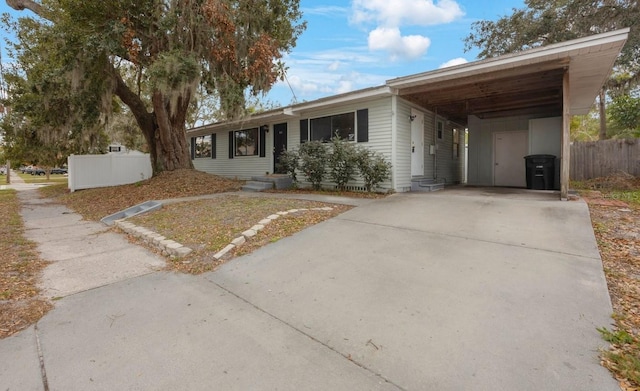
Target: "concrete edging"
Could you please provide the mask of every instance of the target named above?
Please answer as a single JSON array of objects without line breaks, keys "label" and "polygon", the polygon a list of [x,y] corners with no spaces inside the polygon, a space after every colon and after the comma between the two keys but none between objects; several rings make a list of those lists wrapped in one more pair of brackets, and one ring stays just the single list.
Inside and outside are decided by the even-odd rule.
[{"label": "concrete edging", "polygon": [[[177,242],[166,238],[155,232],[128,222],[123,219],[114,221],[115,226],[132,235],[142,240],[146,243],[159,249],[163,255],[179,258],[185,257],[194,250]],[[231,251],[235,248],[243,245],[246,241],[255,236],[271,222],[283,216],[290,214],[307,211],[331,211],[335,207],[320,207],[316,208],[310,208],[292,209],[285,211],[280,211],[266,217],[250,228],[246,230],[239,236],[235,238],[226,246],[212,256],[216,260],[220,260]]]}]

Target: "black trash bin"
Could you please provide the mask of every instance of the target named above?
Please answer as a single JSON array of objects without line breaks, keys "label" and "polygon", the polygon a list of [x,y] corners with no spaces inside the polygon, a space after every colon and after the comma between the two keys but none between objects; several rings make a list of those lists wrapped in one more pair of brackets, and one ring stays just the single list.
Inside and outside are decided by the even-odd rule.
[{"label": "black trash bin", "polygon": [[554,190],[555,168],[555,163],[556,157],[553,155],[538,154],[536,155],[529,155],[524,157],[526,164],[526,183],[528,189],[545,190]]}]

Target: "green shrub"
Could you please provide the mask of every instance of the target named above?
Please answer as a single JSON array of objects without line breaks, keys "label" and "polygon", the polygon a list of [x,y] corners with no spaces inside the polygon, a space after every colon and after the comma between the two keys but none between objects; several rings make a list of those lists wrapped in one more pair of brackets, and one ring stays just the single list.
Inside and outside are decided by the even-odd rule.
[{"label": "green shrub", "polygon": [[328,162],[329,175],[332,180],[337,186],[339,190],[344,191],[348,182],[354,179],[357,168],[358,152],[354,144],[346,141],[338,136],[334,136],[331,140],[332,151],[329,157]]},{"label": "green shrub", "polygon": [[328,155],[326,146],[321,141],[311,141],[301,145],[298,152],[300,159],[300,169],[305,175],[307,179],[311,183],[314,190],[320,190],[320,185],[324,178],[326,170],[326,166]]},{"label": "green shrub", "polygon": [[377,152],[368,150],[364,148],[359,148],[357,155],[357,165],[364,182],[366,191],[369,192],[378,187],[378,185],[390,177],[391,171],[391,164],[385,160],[384,156]]},{"label": "green shrub", "polygon": [[288,174],[289,174],[292,179],[294,185],[297,185],[297,171],[300,167],[300,162],[299,155],[297,151],[284,150],[281,154],[277,165],[279,171],[283,171]]}]

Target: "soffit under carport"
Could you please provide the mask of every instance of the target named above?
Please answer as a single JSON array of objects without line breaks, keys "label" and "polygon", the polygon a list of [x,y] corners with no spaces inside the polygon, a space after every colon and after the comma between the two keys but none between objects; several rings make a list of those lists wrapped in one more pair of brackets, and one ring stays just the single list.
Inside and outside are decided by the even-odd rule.
[{"label": "soffit under carport", "polygon": [[545,113],[553,116],[560,115],[562,110],[562,78],[566,65],[566,61],[554,61],[544,64],[520,68],[516,71],[499,71],[464,77],[451,81],[443,81],[399,90],[399,96],[441,115],[459,124],[466,124],[468,115],[474,115],[480,118],[489,118],[528,114],[540,114]]},{"label": "soffit under carport", "polygon": [[599,90],[610,74],[614,63],[626,40],[629,28],[579,39],[461,65],[394,79],[387,81],[388,86],[395,89],[398,95],[461,124],[466,124],[468,114],[485,118],[530,114],[560,115],[562,111],[562,76],[565,70],[569,72],[570,102],[569,113],[574,114],[586,114],[592,105]]}]

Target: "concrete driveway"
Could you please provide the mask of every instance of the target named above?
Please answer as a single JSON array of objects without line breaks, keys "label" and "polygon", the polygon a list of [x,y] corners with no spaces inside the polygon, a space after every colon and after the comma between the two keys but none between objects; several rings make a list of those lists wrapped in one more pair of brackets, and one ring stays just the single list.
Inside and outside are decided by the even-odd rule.
[{"label": "concrete driveway", "polygon": [[604,345],[595,328],[610,325],[610,303],[586,205],[581,202],[560,202],[552,193],[466,189],[424,194],[399,194],[367,204],[226,264],[215,272],[197,277],[158,272],[71,295],[56,302],[56,308],[33,328],[0,342],[0,384],[2,389],[42,389],[42,368],[51,390],[130,389],[255,390],[619,390],[608,371],[598,364],[598,349]]}]

